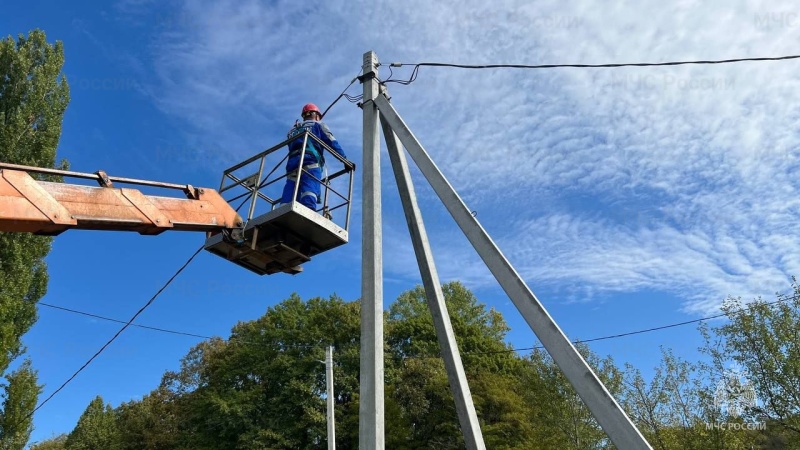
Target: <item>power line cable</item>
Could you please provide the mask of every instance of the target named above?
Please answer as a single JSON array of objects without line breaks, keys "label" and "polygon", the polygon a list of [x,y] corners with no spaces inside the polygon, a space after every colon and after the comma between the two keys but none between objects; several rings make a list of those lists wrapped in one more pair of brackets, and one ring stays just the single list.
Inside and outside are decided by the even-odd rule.
[{"label": "power line cable", "polygon": [[[587,339],[573,341],[574,344],[600,341],[613,339],[668,329],[706,321],[727,316],[725,313],[718,314],[696,319],[680,322],[639,330]],[[119,320],[81,311],[40,302],[37,304],[72,313],[120,323],[126,322]],[[207,339],[212,339],[212,337],[179,331],[136,324],[131,324],[134,326],[155,331],[179,335],[182,335]],[[539,349],[545,348],[541,345],[532,347],[508,349],[504,350],[481,352],[465,352],[461,355],[500,354]],[[799,296],[786,296],[774,301],[765,303],[768,307],[791,300],[797,299]],[[751,304],[740,312],[744,312],[751,309],[756,304]],[[298,345],[295,347],[309,348],[313,346],[307,345]],[[424,356],[408,356],[408,358],[427,358]],[[245,341],[238,342],[254,344],[253,342]]]},{"label": "power line cable", "polygon": [[[43,302],[38,302],[38,305],[60,310],[76,314],[112,322],[126,324],[126,321],[77,310]],[[162,328],[132,323],[131,326],[149,330],[172,334],[199,338],[204,339],[212,339],[213,337],[186,332],[173,330]]]},{"label": "power line cable", "polygon": [[[96,314],[42,302],[38,302],[37,305],[43,306],[71,313],[117,323],[128,323],[126,321]],[[214,339],[214,336],[210,336],[163,328],[132,323],[131,326],[138,327],[144,329],[165,333],[199,338],[204,339]],[[319,347],[311,344],[296,344],[288,345],[284,343],[279,343],[282,347],[293,348],[306,348],[304,349]],[[230,342],[235,342],[256,345],[263,345],[263,342],[255,342],[237,338],[232,341],[229,339]],[[323,346],[318,348],[324,349]]]},{"label": "power line cable", "polygon": [[[719,314],[717,315],[666,325],[628,332],[587,339],[581,339],[572,341],[573,344],[586,343],[612,339],[647,333],[702,322],[725,316],[727,314]],[[540,349],[545,349],[541,344],[537,346],[485,352],[469,352],[463,354],[471,354],[475,355],[488,354],[498,354]]]},{"label": "power line cable", "polygon": [[62,390],[112,343],[126,329],[131,326],[133,321],[151,305],[155,300],[172,282],[194,259],[205,247],[201,246],[155,294],[150,298],[148,302],[137,311],[114,336],[110,339],[92,356],[76,371],[58,388],[52,393],[31,412],[31,416],[53,398],[57,394]]},{"label": "power line cable", "polygon": [[347,90],[354,84],[354,82],[358,80],[358,76],[360,75],[361,71],[359,72],[337,98],[325,109],[321,115],[322,119],[327,113],[342,97],[347,97],[348,101],[353,102],[353,99],[360,96],[353,97],[346,94]]},{"label": "power line cable", "polygon": [[[664,325],[645,329],[605,336],[587,339],[573,341],[573,344],[584,343],[613,339],[635,335],[693,324],[724,317],[729,314],[724,313],[717,314],[692,320]],[[469,352],[463,354],[472,354],[476,355],[483,354],[493,354],[517,352],[529,350],[544,349],[542,345],[524,348],[517,348],[505,350],[486,352]],[[792,296],[785,296],[774,301],[764,303],[763,306],[771,307],[779,303],[798,299],[800,296],[794,295]],[[734,313],[743,313],[748,311],[758,304],[752,303],[740,311]]]},{"label": "power line cable", "polygon": [[[535,65],[513,64],[499,64],[477,65],[460,64],[436,62],[408,63],[401,63],[397,62],[388,64],[391,78],[391,67],[415,66],[408,80],[388,79],[382,83],[394,82],[405,85],[415,82],[420,66],[471,69],[496,69],[500,68],[523,69],[544,69],[567,68],[612,68],[635,67],[656,67],[690,65],[709,65],[728,64],[744,62],[764,62],[800,59],[800,55],[788,55],[775,57],[757,57],[714,60],[698,60],[674,61],[651,63],[617,63],[595,64],[541,64]],[[379,64],[385,67],[386,64]]]},{"label": "power line cable", "polygon": [[391,63],[390,66],[395,67],[409,66],[412,65],[416,67],[426,66],[437,67],[446,67],[472,69],[507,68],[536,69],[563,68],[606,68],[629,67],[648,67],[667,66],[690,65],[704,65],[725,64],[745,62],[781,61],[785,60],[800,59],[800,55],[788,55],[776,57],[756,57],[715,60],[696,60],[674,61],[651,63],[616,63],[594,64],[545,64],[533,65],[511,64],[472,65],[436,62],[410,63]]}]

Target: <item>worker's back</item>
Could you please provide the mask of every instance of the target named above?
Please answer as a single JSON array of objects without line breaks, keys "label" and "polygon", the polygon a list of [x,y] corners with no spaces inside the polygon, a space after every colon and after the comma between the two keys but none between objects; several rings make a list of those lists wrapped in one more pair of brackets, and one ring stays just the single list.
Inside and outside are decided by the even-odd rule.
[{"label": "worker's back", "polygon": [[[287,137],[300,136],[306,131],[308,131],[321,140],[344,158],[346,158],[345,153],[329,129],[323,122],[314,120],[306,120],[296,124],[289,132]],[[305,159],[313,156],[315,162],[319,162],[322,155],[321,149],[315,144],[313,140],[307,140],[308,149],[314,149],[306,153]],[[299,137],[289,143],[290,156],[299,155],[302,149],[304,139]]]}]

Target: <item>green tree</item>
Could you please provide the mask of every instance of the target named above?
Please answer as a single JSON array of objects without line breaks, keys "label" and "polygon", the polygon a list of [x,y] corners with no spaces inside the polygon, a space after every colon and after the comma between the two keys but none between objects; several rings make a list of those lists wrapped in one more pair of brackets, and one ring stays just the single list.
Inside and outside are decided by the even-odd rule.
[{"label": "green tree", "polygon": [[[328,344],[336,347],[334,373],[337,422],[351,422],[359,407],[353,407],[358,391],[358,348],[360,328],[358,303],[346,303],[339,298],[302,300],[294,294],[290,299],[270,308],[264,316],[254,321],[236,324],[229,340],[216,339],[199,344],[184,358],[179,372],[165,374],[163,386],[179,397],[180,428],[185,430],[180,446],[189,449],[289,449],[326,448],[325,380],[324,349]],[[349,433],[337,433],[337,446],[348,449],[358,445]]]},{"label": "green tree", "polygon": [[712,426],[721,420],[718,409],[713,406],[714,387],[705,382],[709,378],[700,364],[694,364],[675,356],[671,350],[662,348],[662,360],[649,383],[644,380],[639,370],[627,364],[625,375],[625,391],[621,397],[622,401],[632,420],[638,424],[640,430],[656,450],[687,449],[685,450],[749,449],[753,441],[750,433],[731,433]]},{"label": "green tree", "polygon": [[[464,362],[465,369],[475,372],[484,369],[495,372],[512,372],[520,367],[521,361],[514,356],[504,338],[510,329],[499,312],[479,302],[475,295],[459,282],[451,282],[443,285],[442,289],[455,336]],[[418,286],[413,289],[402,293],[391,306],[388,313],[386,338],[389,352],[396,361],[409,357],[438,357],[441,352],[423,286]]]},{"label": "green tree", "polygon": [[387,391],[399,407],[396,413],[400,417],[386,414],[386,426],[390,436],[397,436],[389,442],[391,448],[399,447],[410,449],[454,449],[465,448],[460,430],[453,398],[449,387],[448,380],[442,360],[437,358],[410,358],[403,361],[402,367],[396,369],[394,379],[389,384]]},{"label": "green tree", "polygon": [[700,327],[706,342],[703,351],[711,357],[710,371],[719,379],[726,370],[734,369],[743,370],[755,390],[758,403],[745,411],[745,419],[752,421],[764,421],[772,425],[771,435],[764,438],[769,441],[781,440],[785,442],[784,448],[800,448],[800,286],[793,277],[792,294],[777,294],[777,301],[767,302],[759,298],[747,304],[739,298],[728,297],[721,308],[729,320],[726,324],[711,328],[707,326]]},{"label": "green tree", "polygon": [[[161,387],[139,402],[126,403],[117,409],[123,448],[169,449],[326,449],[325,384],[323,358],[325,346],[334,345],[335,404],[337,428],[337,448],[358,448],[358,419],[360,307],[358,302],[347,303],[338,298],[302,300],[295,295],[268,310],[261,319],[236,324],[228,340],[217,338],[198,344],[182,359],[180,371],[165,374]],[[420,288],[404,293],[393,306],[387,322],[386,438],[389,449],[463,448],[463,441],[429,312]],[[521,449],[535,447],[527,418],[527,405],[516,393],[523,389],[519,376],[524,365],[504,341],[508,327],[496,311],[489,310],[459,283],[450,283],[443,288],[473,390],[473,395],[487,443],[498,449]]]},{"label": "green tree", "polygon": [[40,387],[37,383],[37,376],[36,371],[32,369],[30,361],[26,359],[20,367],[6,376],[5,390],[3,394],[3,413],[0,417],[0,432],[4,438],[0,442],[0,447],[5,450],[22,449],[27,442],[33,429],[30,413],[35,408],[38,396],[41,391]]},{"label": "green tree", "polygon": [[97,396],[90,403],[79,419],[75,429],[68,436],[65,443],[65,450],[118,450],[120,445],[119,440],[119,432],[115,414],[110,405],[106,405],[101,397]]},{"label": "green tree", "polygon": [[[387,372],[387,405],[386,416],[387,442],[391,448],[463,448],[464,444],[453,399],[424,289],[419,286],[401,294],[388,311],[386,340],[388,345]],[[498,312],[479,302],[475,295],[457,281],[443,285],[442,291],[462,358],[485,441],[493,448],[530,448],[531,429],[528,422],[520,419],[527,413],[526,407],[518,398],[503,389],[518,391],[521,387],[518,380],[524,364],[510,349],[504,338],[509,328]]]},{"label": "green tree", "polygon": [[[295,294],[256,320],[237,324],[228,339],[215,338],[198,344],[182,359],[180,371],[165,373],[161,387],[142,400],[122,405],[116,410],[123,449],[228,450],[251,449],[326,449],[323,354],[326,345],[334,344],[334,377],[338,449],[358,448],[358,418],[360,306],[357,302],[347,303],[338,298],[302,300]],[[548,449],[591,449],[614,448],[548,354],[539,351],[524,359],[511,350],[505,340],[508,327],[499,313],[481,304],[471,292],[458,283],[448,283],[443,290],[487,447],[504,450],[537,448]],[[402,294],[387,313],[385,423],[387,448],[402,450],[464,448],[464,444],[433,324],[422,289],[418,287]],[[584,347],[579,348],[615,397],[622,393],[622,375],[610,358],[601,359]]]},{"label": "green tree", "polygon": [[120,441],[120,450],[172,450],[178,448],[180,432],[178,422],[177,397],[171,392],[161,387],[143,397],[141,401],[133,401],[121,404],[116,410]]},{"label": "green tree", "polygon": [[530,405],[525,402],[525,397],[519,394],[529,389],[521,376],[486,372],[480,372],[471,382],[471,389],[479,394],[474,397],[476,406],[481,422],[482,431],[487,448],[500,450],[542,448],[548,448],[542,445],[552,434],[551,430],[543,430],[531,419],[533,412]]},{"label": "green tree", "polygon": [[[541,448],[582,450],[614,448],[592,414],[553,360],[545,351],[536,349],[529,355],[525,379],[525,388],[523,395],[533,411],[533,419],[540,426],[537,432],[538,439],[547,444]],[[577,345],[578,349],[615,399],[622,392],[622,374],[616,366],[611,358],[600,358],[584,345]]]},{"label": "green tree", "polygon": [[[69,88],[61,72],[64,60],[62,44],[49,45],[43,31],[35,30],[26,37],[20,35],[16,41],[10,37],[0,41],[0,161],[53,168],[64,113],[69,101]],[[21,338],[36,321],[36,302],[45,294],[48,277],[44,259],[50,250],[51,239],[47,237],[15,233],[0,233],[0,373],[4,373],[12,362],[25,351]],[[14,375],[7,378],[4,408],[1,414],[0,447],[7,449],[21,449],[32,431],[31,416],[39,392],[35,376],[29,364],[23,364]]]},{"label": "green tree", "polygon": [[62,434],[40,442],[34,443],[31,445],[30,450],[65,450],[65,443],[67,438],[67,434]]}]

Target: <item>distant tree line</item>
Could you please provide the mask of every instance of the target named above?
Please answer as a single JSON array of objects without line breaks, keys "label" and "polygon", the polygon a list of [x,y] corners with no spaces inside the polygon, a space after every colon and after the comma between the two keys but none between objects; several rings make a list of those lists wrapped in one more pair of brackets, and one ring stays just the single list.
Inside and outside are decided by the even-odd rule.
[{"label": "distant tree line", "polygon": [[[337,449],[358,449],[359,302],[345,302],[335,296],[304,301],[294,294],[255,321],[237,323],[228,339],[215,338],[198,344],[182,359],[180,371],[165,373],[160,385],[142,399],[111,408],[99,396],[90,403],[72,432],[32,446],[32,450],[161,450],[326,449],[324,349],[329,345],[335,346],[335,403]],[[715,328],[702,327],[708,363],[691,363],[680,359],[669,350],[662,348],[662,361],[648,381],[632,366],[618,367],[611,358],[600,358],[583,345],[578,348],[655,449],[800,449],[800,342],[796,333],[800,332],[800,289],[794,284],[795,295],[770,304],[761,300],[747,305],[732,297],[725,302],[726,324]],[[504,342],[509,327],[498,312],[481,304],[465,286],[455,282],[444,285],[444,293],[488,449],[610,449],[614,447],[547,353],[538,349],[521,357]],[[462,449],[464,445],[433,325],[422,287],[403,293],[386,313],[386,398],[385,409],[386,449]],[[747,376],[737,387],[753,390],[759,401],[740,410],[720,404],[719,383],[734,362]],[[722,400],[737,400],[730,391]]]}]

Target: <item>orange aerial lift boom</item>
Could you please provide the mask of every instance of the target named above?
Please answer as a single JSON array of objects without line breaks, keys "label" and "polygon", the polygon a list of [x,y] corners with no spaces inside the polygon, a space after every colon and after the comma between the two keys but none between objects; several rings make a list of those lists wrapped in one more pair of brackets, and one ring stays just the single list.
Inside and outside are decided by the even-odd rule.
[{"label": "orange aerial lift boom", "polygon": [[[11,232],[28,232],[43,235],[57,235],[69,229],[80,229],[133,231],[148,235],[155,235],[167,230],[219,232],[241,228],[244,220],[215,190],[182,185],[110,177],[102,172],[91,174],[0,163],[0,231]],[[186,199],[146,195],[135,189],[113,187],[115,182],[180,190],[186,195]],[[96,187],[38,180],[28,173],[62,176],[97,180],[101,187]]]},{"label": "orange aerial lift boom", "polygon": [[[304,134],[304,149],[309,139],[343,165],[343,169],[320,180],[324,189],[323,206],[316,212],[296,202],[281,204],[282,181],[288,175],[277,170],[287,158],[283,156],[269,173],[265,170],[288,140],[226,170],[219,190],[176,184],[108,176],[105,172],[85,173],[0,163],[0,232],[25,232],[43,235],[57,235],[69,229],[131,231],[146,235],[156,235],[168,230],[206,232],[205,249],[260,275],[282,272],[296,274],[302,271],[301,265],[315,255],[347,242],[354,166],[309,133]],[[136,185],[148,190],[165,189],[173,193],[182,192],[184,198],[146,194],[139,190],[117,185]],[[93,186],[47,181],[58,177],[95,180],[100,186]],[[338,191],[332,181],[344,175],[350,175],[346,194]],[[230,205],[230,201],[244,199],[240,207],[249,201],[248,212],[244,218]],[[346,213],[341,226],[333,221],[333,211],[344,206]],[[223,199],[222,192],[235,193],[239,192],[232,200]],[[295,174],[287,174],[298,179],[302,165]]]}]

